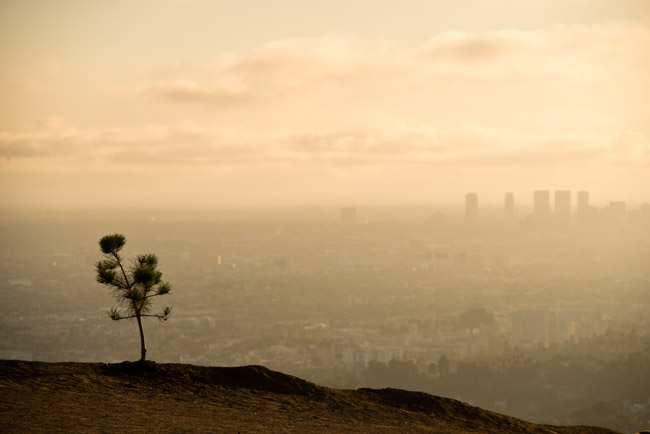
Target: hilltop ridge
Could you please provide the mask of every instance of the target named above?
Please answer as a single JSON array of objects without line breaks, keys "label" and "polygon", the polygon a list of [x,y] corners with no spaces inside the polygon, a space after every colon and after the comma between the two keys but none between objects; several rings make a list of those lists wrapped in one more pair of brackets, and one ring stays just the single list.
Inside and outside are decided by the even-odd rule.
[{"label": "hilltop ridge", "polygon": [[561,427],[535,424],[475,407],[459,401],[423,393],[392,389],[372,389],[342,390],[325,387],[260,366],[226,367],[210,367],[189,365],[128,362],[116,364],[92,363],[52,363],[1,360],[0,365],[0,425],[6,433],[33,432],[179,432],[242,433],[253,432],[276,433],[464,433],[615,434],[613,430],[593,427]]}]

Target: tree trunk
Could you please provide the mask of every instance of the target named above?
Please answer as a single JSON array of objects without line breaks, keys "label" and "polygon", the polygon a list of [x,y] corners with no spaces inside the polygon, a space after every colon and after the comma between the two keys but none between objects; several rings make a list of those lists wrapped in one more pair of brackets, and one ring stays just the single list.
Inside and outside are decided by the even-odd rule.
[{"label": "tree trunk", "polygon": [[145,361],[146,355],[145,338],[142,324],[141,317],[138,313],[136,317],[139,329],[140,337],[141,349],[141,353],[140,362]]}]

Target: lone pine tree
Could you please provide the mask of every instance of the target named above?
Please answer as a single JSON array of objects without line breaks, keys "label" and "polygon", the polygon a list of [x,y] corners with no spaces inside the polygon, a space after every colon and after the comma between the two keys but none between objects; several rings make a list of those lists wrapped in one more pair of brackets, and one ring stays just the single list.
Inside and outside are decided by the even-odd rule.
[{"label": "lone pine tree", "polygon": [[162,282],[162,273],[157,270],[158,258],[153,254],[140,255],[134,260],[128,260],[126,265],[120,253],[126,242],[125,236],[121,234],[105,235],[98,243],[105,258],[96,264],[97,280],[100,283],[110,287],[121,308],[113,308],[109,310],[108,314],[112,320],[136,319],[139,329],[141,348],[141,354],[140,361],[144,361],[146,356],[145,337],[142,322],[142,317],[153,317],[166,321],[171,313],[171,307],[164,307],[160,313],[156,314],[151,313],[153,298],[167,294],[172,290],[168,282]]}]

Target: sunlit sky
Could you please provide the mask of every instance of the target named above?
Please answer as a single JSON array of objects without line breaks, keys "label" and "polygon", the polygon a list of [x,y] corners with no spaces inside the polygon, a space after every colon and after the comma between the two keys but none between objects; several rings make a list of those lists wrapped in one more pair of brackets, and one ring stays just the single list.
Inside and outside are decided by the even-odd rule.
[{"label": "sunlit sky", "polygon": [[501,203],[505,192],[514,191],[517,203],[531,203],[533,189],[588,190],[596,203],[619,199],[634,203],[650,201],[650,0],[337,0],[321,1],[297,0],[0,0],[0,208],[136,207],[237,207],[241,206],[462,203],[466,192],[477,192],[481,203]]}]

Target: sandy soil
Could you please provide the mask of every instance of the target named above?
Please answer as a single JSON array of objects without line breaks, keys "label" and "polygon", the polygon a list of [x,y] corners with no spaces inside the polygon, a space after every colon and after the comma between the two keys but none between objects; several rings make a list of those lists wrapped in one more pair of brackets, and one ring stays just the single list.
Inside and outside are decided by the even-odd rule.
[{"label": "sandy soil", "polygon": [[490,412],[453,400],[420,393],[392,389],[372,390],[340,390],[323,387],[258,366],[232,368],[202,367],[189,365],[124,362],[119,364],[56,363],[13,361],[0,361],[0,431],[7,433],[46,432],[85,433],[144,432],[173,433],[465,433],[611,434],[616,431],[591,427],[561,427],[538,425]]}]

